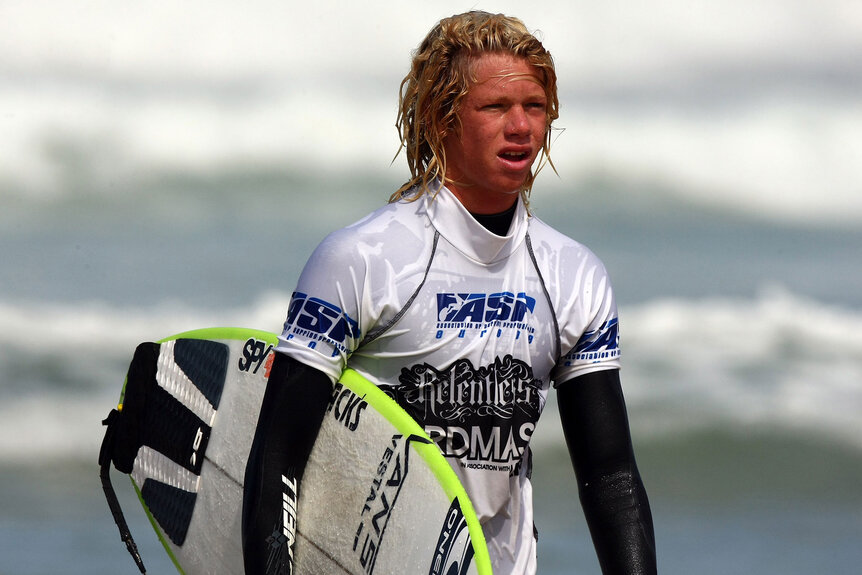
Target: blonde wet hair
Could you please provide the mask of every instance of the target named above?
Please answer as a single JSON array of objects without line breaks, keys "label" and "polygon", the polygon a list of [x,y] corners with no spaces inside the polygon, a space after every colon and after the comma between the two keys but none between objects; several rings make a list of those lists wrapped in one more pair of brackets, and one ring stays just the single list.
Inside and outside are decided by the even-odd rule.
[{"label": "blonde wet hair", "polygon": [[399,93],[399,109],[396,124],[401,142],[399,153],[404,150],[412,177],[390,197],[390,203],[401,199],[408,190],[414,190],[409,199],[416,199],[425,193],[431,193],[431,184],[437,180],[444,181],[446,162],[443,144],[445,136],[460,129],[458,114],[461,102],[476,79],[473,65],[483,53],[502,53],[525,59],[536,71],[546,96],[546,131],[537,169],[532,171],[519,191],[526,205],[536,175],[545,163],[550,163],[550,144],[551,124],[559,115],[555,67],[551,55],[518,18],[478,11],[472,11],[443,19],[434,26],[413,54],[411,69],[401,83]]}]

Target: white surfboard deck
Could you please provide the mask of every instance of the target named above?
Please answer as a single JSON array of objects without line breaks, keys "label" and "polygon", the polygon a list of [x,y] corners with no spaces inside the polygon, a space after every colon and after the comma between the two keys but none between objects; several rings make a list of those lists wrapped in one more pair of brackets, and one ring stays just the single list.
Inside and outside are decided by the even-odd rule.
[{"label": "white surfboard deck", "polygon": [[[333,398],[305,470],[298,503],[298,521],[295,551],[296,574],[303,575],[326,573],[365,574],[491,575],[491,567],[481,528],[468,498],[451,467],[420,426],[387,395],[350,369],[334,389]],[[243,574],[241,539],[242,483],[276,340],[275,334],[239,328],[212,328],[179,334],[160,341],[154,379],[172,409],[152,408],[148,416],[167,427],[171,445],[179,445],[178,453],[164,454],[171,448],[143,446],[138,450],[130,476],[151,522],[179,571],[188,575]],[[130,368],[128,382],[140,376]]]}]

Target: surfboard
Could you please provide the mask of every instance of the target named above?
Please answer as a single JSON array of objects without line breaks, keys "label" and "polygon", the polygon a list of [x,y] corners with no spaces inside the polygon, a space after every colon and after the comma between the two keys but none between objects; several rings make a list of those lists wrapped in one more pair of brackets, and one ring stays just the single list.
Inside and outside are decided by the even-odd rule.
[{"label": "surfboard", "polygon": [[[100,456],[106,495],[110,490],[109,466],[128,473],[146,514],[180,574],[243,574],[241,538],[242,487],[246,463],[277,340],[275,333],[239,328],[209,328],[174,335],[156,342],[139,345],[131,362],[118,406],[104,422],[108,427]],[[451,467],[420,425],[375,385],[348,369],[334,388],[326,416],[307,464],[296,511],[298,518],[294,556],[298,575],[323,573],[366,574],[491,575],[491,566],[481,527],[467,495]],[[116,503],[108,497],[123,538],[143,573],[145,568]]]}]

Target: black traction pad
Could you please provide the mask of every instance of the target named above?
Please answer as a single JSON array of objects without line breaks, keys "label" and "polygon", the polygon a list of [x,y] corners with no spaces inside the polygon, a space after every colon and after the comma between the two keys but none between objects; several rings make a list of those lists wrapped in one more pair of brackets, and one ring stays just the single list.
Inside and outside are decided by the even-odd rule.
[{"label": "black traction pad", "polygon": [[150,512],[173,543],[179,546],[183,545],[187,534],[195,504],[197,494],[148,478],[141,489],[141,494]]},{"label": "black traction pad", "polygon": [[[158,367],[163,343],[142,343],[136,349],[128,370],[122,408],[110,421],[108,433],[112,434],[106,453],[119,471],[126,473],[132,472],[141,447],[146,446],[199,477],[212,428],[179,399],[158,384],[157,377]],[[229,357],[229,346],[219,342],[191,339],[178,339],[173,344],[173,359],[176,366],[212,405],[214,409],[218,408],[225,382]],[[147,477],[141,487],[141,496],[150,512],[173,543],[182,545],[187,534],[197,494]]]}]

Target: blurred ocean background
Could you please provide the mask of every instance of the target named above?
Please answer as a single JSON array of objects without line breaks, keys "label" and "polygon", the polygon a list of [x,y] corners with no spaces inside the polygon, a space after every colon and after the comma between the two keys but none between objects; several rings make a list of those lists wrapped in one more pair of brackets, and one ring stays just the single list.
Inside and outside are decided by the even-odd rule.
[{"label": "blurred ocean background", "polygon": [[[539,176],[533,195],[534,214],[596,250],[611,271],[620,303],[624,383],[639,464],[652,502],[661,574],[857,574],[862,568],[862,6],[855,0],[725,0],[472,2],[199,1],[171,2],[4,0],[0,3],[0,394],[0,575],[110,575],[138,572],[121,542],[101,492],[96,462],[104,415],[114,406],[135,344],[191,328],[232,325],[279,331],[299,268],[321,237],[381,206],[408,174],[394,129],[398,83],[408,68],[410,52],[438,18],[475,7],[517,15],[543,37],[558,66],[561,109],[552,154],[558,175],[547,169]],[[535,486],[541,574],[599,573],[579,504],[554,405],[549,405],[535,441]],[[149,573],[175,572],[142,513],[126,477],[113,475]]]}]

